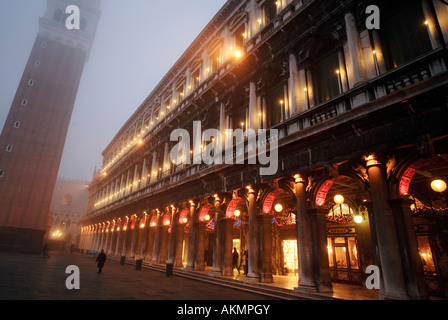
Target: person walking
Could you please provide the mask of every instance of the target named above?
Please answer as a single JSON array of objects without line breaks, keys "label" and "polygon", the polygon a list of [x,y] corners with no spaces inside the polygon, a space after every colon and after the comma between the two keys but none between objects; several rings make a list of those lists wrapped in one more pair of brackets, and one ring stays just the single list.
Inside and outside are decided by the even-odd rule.
[{"label": "person walking", "polygon": [[234,247],[233,256],[233,266],[232,271],[234,267],[235,267],[240,275],[240,271],[238,265],[238,261],[239,255],[237,251],[236,247]]},{"label": "person walking", "polygon": [[101,273],[104,266],[104,264],[107,258],[106,253],[105,255],[104,250],[103,248],[101,252],[98,256],[96,260],[96,262],[98,262],[97,266],[99,269],[98,273]]}]

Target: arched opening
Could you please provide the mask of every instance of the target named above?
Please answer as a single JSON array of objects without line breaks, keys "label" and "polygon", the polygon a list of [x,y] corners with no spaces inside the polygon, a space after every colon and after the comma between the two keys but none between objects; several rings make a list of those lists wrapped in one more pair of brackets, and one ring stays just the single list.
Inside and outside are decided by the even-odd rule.
[{"label": "arched opening", "polygon": [[327,180],[321,184],[316,194],[315,204],[326,212],[327,246],[331,280],[334,282],[344,282],[348,283],[361,284],[363,280],[363,270],[375,261],[368,214],[368,204],[369,196],[363,184],[358,178],[351,175],[340,175],[336,178]]},{"label": "arched opening", "polygon": [[409,200],[409,205],[416,234],[418,249],[422,263],[426,286],[431,295],[442,296],[446,295],[444,288],[447,286],[446,279],[448,275],[448,270],[445,256],[446,257],[448,253],[448,238],[443,230],[448,229],[448,193],[447,189],[448,177],[448,154],[440,154],[426,159],[422,158],[415,161],[404,169],[399,179],[399,189],[400,195]]},{"label": "arched opening", "polygon": [[286,190],[281,188],[270,192],[266,195],[263,201],[262,214],[267,214],[272,216],[271,227],[271,231],[273,242],[272,259],[274,268],[273,273],[278,275],[293,276],[297,276],[298,272],[298,250],[296,226],[296,212],[295,203],[293,195]]}]

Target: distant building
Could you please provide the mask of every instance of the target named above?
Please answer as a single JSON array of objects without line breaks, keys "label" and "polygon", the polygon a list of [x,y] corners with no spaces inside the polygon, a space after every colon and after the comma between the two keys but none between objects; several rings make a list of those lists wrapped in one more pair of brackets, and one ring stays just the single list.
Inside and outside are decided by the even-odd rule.
[{"label": "distant building", "polygon": [[75,1],[81,11],[79,30],[69,30],[66,26],[66,9],[74,1],[58,0],[48,0],[45,14],[39,21],[39,31],[2,132],[0,138],[0,250],[8,250],[26,252],[40,252],[44,236],[48,230],[48,214],[71,117],[84,65],[88,59],[100,16],[100,0],[86,1]]},{"label": "distant building", "polygon": [[[358,286],[366,284],[366,267],[375,265],[380,272],[378,299],[425,299],[430,295],[448,296],[448,94],[448,6],[437,0],[388,1],[314,0],[229,0],[204,29],[124,125],[103,152],[103,168],[90,184],[88,211],[83,220],[81,247],[92,250],[105,249],[109,255],[156,265],[170,263],[181,270],[233,277],[232,251],[235,246],[241,254],[248,249],[246,282],[275,282],[276,278],[299,274],[296,292],[335,293],[340,282]],[[278,170],[272,174],[261,174],[259,169],[267,166],[263,159],[278,144]],[[381,29],[368,28],[371,18],[366,9],[374,3],[380,8]],[[197,121],[204,130],[215,129],[209,136],[194,132]],[[255,129],[255,134],[232,136],[239,129]],[[186,136],[170,138],[175,129],[182,129]],[[181,140],[189,147],[177,149]],[[244,164],[234,163],[241,156]],[[202,161],[212,156],[214,162]]]},{"label": "distant building", "polygon": [[50,208],[50,228],[47,237],[50,240],[59,240],[69,244],[79,245],[81,226],[81,220],[86,211],[88,196],[88,183],[80,181],[62,179],[58,179],[56,183]]}]

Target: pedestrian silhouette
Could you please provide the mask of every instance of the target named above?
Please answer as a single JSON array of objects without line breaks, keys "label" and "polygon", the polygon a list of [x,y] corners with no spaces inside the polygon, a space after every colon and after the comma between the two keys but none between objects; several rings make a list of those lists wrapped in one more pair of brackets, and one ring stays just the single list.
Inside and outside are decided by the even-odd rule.
[{"label": "pedestrian silhouette", "polygon": [[106,254],[104,252],[104,248],[98,256],[96,260],[96,262],[98,262],[97,266],[99,269],[98,273],[101,273],[104,266],[104,264],[107,258]]},{"label": "pedestrian silhouette", "polygon": [[47,243],[45,243],[42,250],[42,255],[43,259],[51,258],[50,257],[48,253],[48,249],[49,247]]}]

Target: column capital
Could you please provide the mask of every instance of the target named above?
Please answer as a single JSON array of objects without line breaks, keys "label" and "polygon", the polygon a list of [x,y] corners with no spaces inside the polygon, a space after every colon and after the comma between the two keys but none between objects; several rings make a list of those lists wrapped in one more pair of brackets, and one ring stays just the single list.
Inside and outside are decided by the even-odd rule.
[{"label": "column capital", "polygon": [[383,164],[384,162],[384,157],[382,154],[372,153],[365,157],[366,165],[367,168],[373,166],[379,166]]}]

